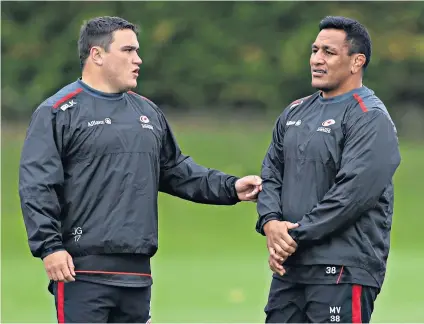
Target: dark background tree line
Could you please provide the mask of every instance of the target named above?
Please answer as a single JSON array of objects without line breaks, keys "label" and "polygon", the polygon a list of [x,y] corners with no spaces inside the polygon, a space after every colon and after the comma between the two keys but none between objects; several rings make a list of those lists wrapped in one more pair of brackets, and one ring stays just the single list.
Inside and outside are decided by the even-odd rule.
[{"label": "dark background tree line", "polygon": [[2,59],[1,63],[2,91],[2,118],[7,121],[26,120],[41,101],[81,75],[77,49],[79,28],[84,20],[101,15],[118,15],[141,26],[139,41],[143,63],[137,90],[153,100],[164,109],[181,113],[202,112],[206,114],[231,113],[256,114],[275,117],[288,103],[313,91],[310,86],[309,57],[312,43],[317,34],[319,20],[328,15],[343,15],[357,19],[367,26],[373,41],[372,59],[364,80],[386,104],[393,117],[403,130],[413,129],[415,134],[423,134],[424,110],[424,2],[418,2],[208,2],[99,2],[77,1],[73,2],[2,2]]}]

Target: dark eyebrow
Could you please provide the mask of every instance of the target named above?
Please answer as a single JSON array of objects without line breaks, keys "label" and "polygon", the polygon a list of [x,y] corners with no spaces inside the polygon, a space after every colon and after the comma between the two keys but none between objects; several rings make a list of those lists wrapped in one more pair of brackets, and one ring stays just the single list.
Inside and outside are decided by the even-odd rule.
[{"label": "dark eyebrow", "polygon": [[139,48],[135,46],[129,45],[125,45],[121,47],[121,50],[133,50],[137,51]]},{"label": "dark eyebrow", "polygon": [[[322,49],[326,50],[335,51],[336,53],[337,49],[335,47],[327,45],[325,45],[321,46]],[[319,47],[320,46],[315,45],[317,44],[312,44],[312,49],[318,49]]]}]

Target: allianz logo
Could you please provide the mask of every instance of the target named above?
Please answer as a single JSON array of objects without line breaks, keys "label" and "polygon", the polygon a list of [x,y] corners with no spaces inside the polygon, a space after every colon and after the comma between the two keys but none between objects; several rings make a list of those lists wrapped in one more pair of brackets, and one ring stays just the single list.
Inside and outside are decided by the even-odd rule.
[{"label": "allianz logo", "polygon": [[95,120],[88,122],[88,127],[96,126],[98,125],[111,124],[111,120],[110,118],[106,118],[103,120]]},{"label": "allianz logo", "polygon": [[302,122],[300,121],[302,120],[299,120],[295,121],[287,121],[286,125],[289,126],[293,125],[298,126],[300,126]]}]

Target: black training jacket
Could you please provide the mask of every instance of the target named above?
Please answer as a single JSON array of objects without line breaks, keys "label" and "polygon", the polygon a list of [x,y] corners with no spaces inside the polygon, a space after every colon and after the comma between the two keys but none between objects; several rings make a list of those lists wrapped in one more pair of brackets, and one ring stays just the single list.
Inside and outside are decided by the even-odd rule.
[{"label": "black training jacket", "polygon": [[[233,205],[239,201],[235,189],[236,177],[197,165],[190,157],[182,154],[168,123],[163,114],[151,101],[135,93],[105,94],[92,89],[78,80],[64,88],[40,105],[33,114],[24,143],[20,162],[19,189],[22,210],[32,255],[42,258],[57,250],[65,249],[73,256],[130,254],[143,255],[150,259],[158,249],[158,191],[198,203],[222,205]],[[114,267],[119,269],[120,265],[112,261]],[[96,267],[95,262],[91,258],[91,267]]]},{"label": "black training jacket", "polygon": [[348,93],[325,100],[318,92],[308,97],[294,102],[286,108],[276,122],[271,142],[262,165],[263,191],[259,194],[257,208],[259,216],[256,228],[262,235],[265,222],[275,219],[299,223],[299,227],[289,232],[298,244],[298,250],[285,261],[289,265],[343,265],[347,267],[359,267],[368,271],[377,281],[383,282],[389,250],[394,198],[392,178],[401,161],[398,144],[396,129],[383,103],[375,96],[373,91],[364,86]]}]

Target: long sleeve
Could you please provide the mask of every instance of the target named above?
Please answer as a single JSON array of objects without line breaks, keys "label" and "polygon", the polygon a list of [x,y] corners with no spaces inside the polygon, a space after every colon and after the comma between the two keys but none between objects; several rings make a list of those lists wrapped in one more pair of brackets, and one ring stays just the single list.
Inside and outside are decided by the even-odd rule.
[{"label": "long sleeve", "polygon": [[33,256],[42,258],[55,251],[63,249],[60,228],[60,218],[61,208],[59,197],[63,187],[64,175],[61,158],[62,141],[61,132],[56,129],[56,115],[49,106],[41,106],[33,114],[24,143],[21,156],[19,172],[19,191],[21,206],[31,252]]},{"label": "long sleeve", "polygon": [[263,227],[269,220],[282,220],[281,192],[283,171],[284,169],[283,146],[284,128],[284,121],[281,116],[276,123],[273,130],[272,139],[262,164],[261,175],[262,181],[262,191],[258,194],[257,211],[259,216],[256,225],[256,231],[264,236]]},{"label": "long sleeve", "polygon": [[188,156],[183,155],[180,149],[165,117],[163,117],[163,122],[165,126],[165,134],[162,145],[160,183],[159,190],[166,193],[188,200],[198,203],[220,205],[233,205],[239,201],[235,188],[235,183],[238,179],[237,177],[228,175],[222,172],[204,167],[197,164]]},{"label": "long sleeve", "polygon": [[335,183],[318,204],[298,222],[300,226],[290,231],[290,235],[300,244],[307,241],[316,243],[333,233],[343,230],[356,222],[363,212],[373,207],[378,201],[384,190],[391,182],[394,174],[401,160],[396,132],[388,116],[381,110],[375,109],[364,113],[346,126],[346,138],[341,160],[341,167],[336,176]]}]

